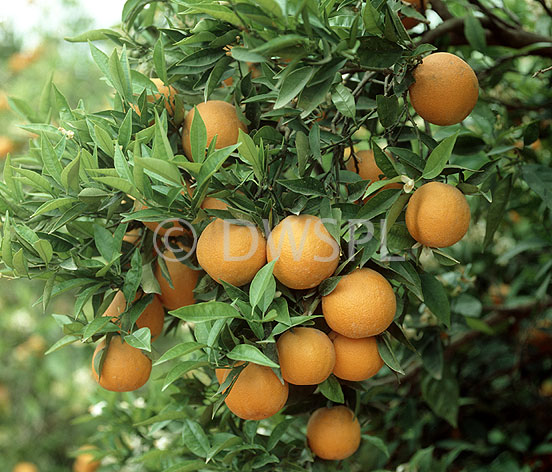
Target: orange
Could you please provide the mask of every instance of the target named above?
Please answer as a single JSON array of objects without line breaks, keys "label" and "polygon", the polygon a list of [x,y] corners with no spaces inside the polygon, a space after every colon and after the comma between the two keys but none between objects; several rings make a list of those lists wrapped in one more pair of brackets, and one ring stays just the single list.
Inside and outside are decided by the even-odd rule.
[{"label": "orange", "polygon": [[[401,21],[404,27],[408,30],[412,28],[420,23],[420,21],[414,18],[406,17],[401,14]],[[423,8],[422,4],[423,0],[402,0],[408,3],[418,12],[422,12]]]},{"label": "orange", "polygon": [[409,91],[410,101],[416,112],[425,120],[431,123],[444,126],[460,123],[469,115],[477,103],[479,89],[478,80],[472,68],[456,55],[444,52],[437,52],[429,55],[423,59],[422,63],[415,68],[413,72],[415,83],[410,86]]},{"label": "orange", "polygon": [[155,275],[161,289],[160,299],[163,305],[169,310],[174,310],[181,307],[191,305],[195,303],[194,295],[193,291],[196,287],[199,275],[199,271],[190,268],[178,259],[179,254],[175,254],[172,250],[166,249],[163,254],[164,258],[173,286],[172,288],[169,282],[162,274],[161,267],[157,264]]},{"label": "orange", "polygon": [[339,378],[351,381],[363,381],[373,376],[380,370],[384,363],[379,353],[375,336],[363,338],[354,339],[332,332],[329,336],[333,342],[336,358],[333,374]]},{"label": "orange", "polygon": [[94,455],[90,452],[85,452],[96,449],[92,446],[87,445],[80,448],[78,457],[77,456],[73,465],[73,472],[95,472],[101,465],[100,461],[94,459]]},{"label": "orange", "polygon": [[0,136],[0,158],[4,158],[9,154],[13,153],[15,149],[15,146],[13,141],[9,138],[5,136]]},{"label": "orange", "polygon": [[[165,313],[163,306],[158,296],[154,295],[153,300],[149,303],[136,321],[136,325],[138,328],[142,328],[146,327],[150,329],[151,335],[151,339],[154,340],[160,335],[163,329]],[[114,323],[120,325],[119,317],[126,309],[127,304],[123,292],[119,290],[106,310],[103,315],[111,317]],[[141,296],[137,294],[134,300],[135,301]]]},{"label": "orange", "polygon": [[414,239],[425,246],[441,248],[451,246],[463,238],[467,231],[470,223],[470,209],[464,194],[454,186],[438,182],[430,182],[418,188],[411,197],[408,203],[405,218],[408,231]]},{"label": "orange", "polygon": [[95,350],[92,361],[92,370],[95,380],[104,388],[111,391],[120,392],[134,391],[143,386],[149,379],[152,367],[152,363],[150,359],[143,354],[141,350],[135,348],[124,342],[120,336],[114,336],[109,344],[100,377],[99,377],[94,364],[96,356],[106,345],[105,340],[100,342]]},{"label": "orange", "polygon": [[[282,383],[279,378],[275,375],[271,368],[252,363],[249,363],[240,373],[225,400],[225,403],[232,412],[239,417],[246,420],[258,420],[265,419],[275,414],[281,410],[287,401],[288,395],[288,386],[286,382]],[[230,369],[216,369],[216,375],[220,384],[222,384],[230,372]]]},{"label": "orange", "polygon": [[[387,179],[377,164],[372,150],[362,150],[354,153],[354,157],[347,160],[346,166],[347,170],[357,173],[363,180],[368,180],[372,183],[381,180]],[[386,189],[401,188],[403,187],[400,183],[393,183],[385,186],[380,190]],[[368,200],[373,197],[375,193],[366,199]]]},{"label": "orange", "polygon": [[325,333],[315,328],[300,327],[290,329],[281,335],[277,342],[278,355],[283,379],[292,384],[299,385],[316,385],[325,381],[332,372],[336,361],[336,354],[331,341]]},{"label": "orange", "polygon": [[327,323],[336,333],[355,339],[377,335],[384,331],[393,321],[396,309],[396,297],[390,284],[382,275],[375,271],[367,268],[355,270],[349,274],[342,277],[333,291],[322,298],[322,310]]},{"label": "orange", "polygon": [[150,79],[155,85],[159,93],[152,96],[150,95],[147,96],[147,100],[150,102],[154,102],[160,99],[161,96],[163,96],[165,100],[165,107],[170,116],[174,115],[175,109],[175,98],[177,93],[175,89],[170,85],[165,85],[160,78],[152,78]]},{"label": "orange", "polygon": [[16,464],[12,471],[13,472],[39,472],[39,471],[38,467],[34,464],[30,462],[21,462]]},{"label": "orange", "polygon": [[235,286],[240,286],[251,282],[257,272],[266,262],[266,240],[258,228],[251,225],[237,225],[217,218],[205,228],[199,238],[196,251],[199,265],[218,283],[222,280]]},{"label": "orange", "polygon": [[223,201],[213,197],[206,197],[203,201],[200,208],[207,209],[225,210],[228,208],[228,204],[224,202]]},{"label": "orange", "polygon": [[137,245],[141,237],[141,233],[140,229],[136,228],[126,232],[124,238],[123,236],[123,241],[127,242],[135,246]]},{"label": "orange", "polygon": [[307,426],[307,440],[310,448],[315,455],[323,459],[330,460],[342,460],[352,455],[359,448],[361,436],[360,424],[352,411],[348,408],[344,406],[336,406],[329,408],[321,408],[316,410],[310,417]]},{"label": "orange", "polygon": [[10,110],[9,109],[9,105],[8,96],[2,91],[0,91],[0,111]]},{"label": "orange", "polygon": [[339,245],[324,226],[322,220],[316,216],[306,215],[291,215],[287,217],[274,227],[268,238],[267,249],[267,259],[270,263],[273,259],[278,259],[274,266],[274,276],[284,285],[293,289],[309,289],[317,286],[324,280],[332,275],[337,267],[339,261],[340,251]]},{"label": "orange", "polygon": [[[235,108],[232,104],[218,100],[211,100],[197,105],[197,109],[205,125],[207,133],[207,147],[216,135],[216,149],[223,148],[237,143],[238,139],[238,130],[241,129],[247,133],[247,127],[239,119]],[[182,142],[185,155],[190,159],[192,158],[190,138],[190,132],[195,111],[193,108],[186,116],[183,124],[182,135]]]}]

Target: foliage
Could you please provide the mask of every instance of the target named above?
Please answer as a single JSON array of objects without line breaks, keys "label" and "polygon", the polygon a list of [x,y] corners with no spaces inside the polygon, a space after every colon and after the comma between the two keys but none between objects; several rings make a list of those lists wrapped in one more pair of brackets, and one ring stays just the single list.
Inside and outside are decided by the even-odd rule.
[{"label": "foliage", "polygon": [[[275,336],[295,325],[323,326],[317,310],[321,295],[335,287],[333,279],[310,291],[293,291],[275,282],[269,265],[246,288],[219,285],[204,274],[195,291],[198,304],[174,310],[165,333],[175,335],[174,346],[165,352],[150,346],[148,332],[125,330],[127,342],[151,352],[157,366],[146,410],[121,411],[114,403],[101,414],[110,427],[97,437],[103,453],[121,463],[140,463],[148,470],[336,470],[342,466],[314,460],[304,441],[306,413],[329,402],[346,403],[360,416],[364,436],[361,450],[342,467],[359,470],[405,467],[418,471],[503,469],[524,470],[541,465],[550,448],[549,431],[531,426],[547,411],[534,405],[550,405],[545,391],[533,388],[545,382],[551,358],[541,361],[525,332],[537,314],[543,327],[551,316],[548,289],[552,272],[549,225],[552,206],[549,133],[545,104],[550,93],[544,79],[526,77],[545,66],[538,54],[548,57],[535,33],[531,44],[487,44],[485,29],[492,32],[519,17],[531,29],[536,18],[521,7],[504,12],[481,3],[451,2],[450,10],[437,1],[434,8],[445,22],[455,20],[464,29],[449,34],[438,27],[413,38],[405,31],[396,12],[408,8],[397,2],[364,2],[247,0],[227,3],[184,0],[153,2],[130,0],[124,5],[122,30],[95,30],[70,39],[76,42],[89,41],[92,57],[115,93],[112,108],[90,113],[81,102],[74,108],[50,80],[43,89],[38,120],[34,109],[19,102],[18,110],[29,119],[23,129],[36,134],[27,153],[7,160],[0,192],[3,220],[1,252],[5,276],[41,279],[45,287],[40,301],[46,310],[52,297],[75,290],[73,313],[55,316],[64,334],[49,352],[78,341],[92,342],[120,329],[102,315],[116,287],[133,299],[139,286],[147,293],[156,293],[154,235],[148,229],[136,247],[122,240],[127,230],[171,217],[191,221],[198,234],[213,216],[243,219],[264,228],[263,219],[272,227],[287,214],[312,213],[335,220],[326,228],[340,242],[343,254],[338,275],[360,265],[378,269],[394,286],[398,304],[395,322],[379,339],[380,353],[388,367],[366,383],[339,382],[333,377],[318,387],[292,387],[284,412],[260,423],[236,419],[225,407],[212,368],[241,360],[277,368]],[[473,224],[466,240],[447,250],[420,248],[410,237],[403,221],[408,191],[384,188],[344,169],[344,150],[355,145],[374,148],[378,164],[390,182],[439,180],[455,184],[470,197]],[[414,68],[433,47],[426,40],[463,56],[478,73],[482,89],[478,106],[464,123],[446,128],[432,127],[413,115],[406,96]],[[179,127],[185,111],[208,98],[232,101],[251,132],[233,146],[204,153],[206,139],[201,120],[194,120],[192,136],[193,161],[182,155]],[[169,115],[161,97],[152,103],[146,99],[158,91],[148,77],[155,75],[178,90],[175,115]],[[352,239],[361,240],[370,228],[349,226],[349,220],[372,219],[376,237],[351,249]],[[228,210],[203,210],[200,204],[207,194],[228,202]],[[111,40],[117,47],[108,55],[93,45],[98,40]],[[190,180],[195,183],[193,195],[182,191]],[[139,438],[138,444],[127,441],[129,432]],[[136,211],[133,198],[148,208]],[[509,416],[524,404],[523,415]]]}]

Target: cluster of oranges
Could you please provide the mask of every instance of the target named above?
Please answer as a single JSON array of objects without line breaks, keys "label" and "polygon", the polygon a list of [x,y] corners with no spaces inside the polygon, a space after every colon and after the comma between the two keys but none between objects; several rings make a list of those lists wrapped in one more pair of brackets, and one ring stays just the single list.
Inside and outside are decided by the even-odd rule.
[{"label": "cluster of oranges", "polygon": [[[357,268],[341,278],[329,294],[322,296],[322,313],[328,328],[328,333],[312,327],[303,326],[290,329],[279,336],[276,345],[281,372],[281,380],[271,368],[250,362],[243,366],[226,391],[225,403],[234,414],[243,419],[258,420],[270,417],[282,409],[288,399],[288,385],[319,385],[332,374],[346,381],[363,381],[375,375],[384,364],[378,351],[376,337],[388,328],[395,316],[396,300],[392,285],[377,271],[367,268]],[[273,275],[282,285],[292,290],[313,290],[335,273],[341,256],[340,246],[317,216],[301,214],[287,216],[278,223],[266,237],[257,226],[236,224],[215,217],[200,234],[196,251],[199,266],[217,283],[225,282],[238,287],[250,283],[263,265],[273,261]],[[467,64],[452,54],[436,53],[427,57],[414,71],[415,83],[410,89],[411,102],[418,114],[431,123],[446,125],[460,122],[471,112],[477,100],[477,78]],[[469,206],[463,194],[454,186],[438,182],[429,182],[418,188],[410,198],[405,217],[408,230],[416,241],[428,247],[447,247],[459,241],[467,231],[470,220]],[[360,426],[353,412],[345,406],[317,409],[309,419],[307,430],[308,444],[317,456],[327,459],[343,459],[352,454],[360,444]],[[162,292],[154,296],[136,322],[137,327],[149,327],[153,340],[161,333],[166,309],[172,310],[194,303],[194,291],[199,273],[181,262],[168,248],[164,254],[172,285],[167,281],[159,266],[154,270]],[[92,366],[95,377],[104,388],[115,391],[132,391],[146,384],[151,372],[151,360],[139,350],[125,343],[120,335],[112,337],[102,361],[101,375],[98,375],[98,353],[107,347],[103,340],[95,350]],[[191,125],[196,109],[205,124],[208,146],[216,136],[216,147],[221,148],[237,143],[240,129],[247,133],[247,128],[239,119],[235,107],[227,102],[212,100],[200,104],[184,118],[181,144],[187,157],[192,158],[190,139]],[[356,172],[365,180],[376,181],[384,178],[371,151],[360,151],[347,164],[347,168]],[[118,324],[128,304],[122,292],[118,292],[104,314]],[[151,99],[164,98],[168,113],[174,114],[176,90],[156,80],[158,91]],[[233,367],[241,367],[237,364],[216,368],[216,377],[222,385]],[[212,198],[204,201],[203,208],[226,208],[228,204]],[[151,221],[146,226],[162,235],[166,229]],[[451,81],[456,81],[453,88],[462,90],[462,98],[449,91]],[[140,234],[127,234],[127,241],[134,243]]]}]

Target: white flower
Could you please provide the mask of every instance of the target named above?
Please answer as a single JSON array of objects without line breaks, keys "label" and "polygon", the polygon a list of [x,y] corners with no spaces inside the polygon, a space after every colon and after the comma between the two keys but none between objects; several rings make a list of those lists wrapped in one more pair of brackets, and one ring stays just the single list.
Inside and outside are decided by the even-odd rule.
[{"label": "white flower", "polygon": [[405,193],[409,193],[413,190],[415,183],[415,181],[406,175],[401,175],[401,180],[404,184],[403,189]]},{"label": "white flower", "polygon": [[164,436],[154,441],[154,445],[157,449],[161,450],[165,450],[169,446],[171,441],[170,440],[167,436]]},{"label": "white flower", "polygon": [[100,402],[90,406],[89,409],[90,414],[94,417],[100,416],[102,414],[103,410],[107,405],[107,401],[102,401]]},{"label": "white flower", "polygon": [[135,408],[144,408],[146,407],[146,403],[143,397],[139,397],[134,400],[133,404]]}]

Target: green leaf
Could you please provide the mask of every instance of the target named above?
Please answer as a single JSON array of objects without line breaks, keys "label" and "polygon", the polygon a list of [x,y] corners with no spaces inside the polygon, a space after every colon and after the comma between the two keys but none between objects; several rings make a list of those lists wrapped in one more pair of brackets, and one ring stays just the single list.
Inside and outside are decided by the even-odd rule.
[{"label": "green leaf", "polygon": [[386,443],[381,439],[375,436],[373,436],[369,434],[363,434],[362,439],[364,442],[368,443],[373,447],[379,450],[388,458],[390,457],[390,454],[387,447]]},{"label": "green leaf", "polygon": [[422,290],[424,298],[424,302],[429,309],[445,326],[450,327],[450,306],[448,297],[445,290],[440,282],[432,275],[426,272],[420,274],[422,286]]},{"label": "green leaf", "polygon": [[459,399],[460,395],[458,383],[454,377],[450,372],[445,371],[442,380],[437,380],[428,375],[422,380],[422,395],[424,399],[436,415],[448,421],[453,427],[457,427],[457,420],[459,404]]},{"label": "green leaf", "polygon": [[395,125],[399,118],[401,111],[399,103],[398,97],[394,95],[388,97],[381,95],[377,95],[376,98],[377,110],[378,116],[382,126],[385,128],[389,128]]},{"label": "green leaf", "polygon": [[513,176],[511,175],[502,179],[494,186],[491,192],[492,194],[492,201],[487,215],[485,236],[483,246],[485,250],[492,243],[494,234],[503,220],[504,214],[508,204],[513,183]]},{"label": "green leaf", "polygon": [[458,132],[453,135],[443,140],[431,153],[426,163],[423,173],[423,177],[426,179],[432,179],[436,177],[441,173],[451,156],[458,134]]},{"label": "green leaf", "polygon": [[550,210],[552,210],[552,168],[543,165],[535,164],[528,164],[521,167],[521,173],[522,177],[533,191],[540,197]]},{"label": "green leaf", "polygon": [[462,293],[457,297],[453,299],[452,307],[452,311],[468,317],[477,318],[481,315],[483,306],[480,300],[466,293]]},{"label": "green leaf", "polygon": [[76,158],[71,161],[63,170],[61,176],[62,185],[67,189],[74,192],[78,192],[80,188],[79,182],[80,160],[80,152]]},{"label": "green leaf", "polygon": [[171,369],[165,378],[162,389],[163,392],[179,378],[189,372],[203,367],[209,366],[209,363],[205,361],[200,361],[193,360],[189,361],[185,361],[179,362],[176,366]]},{"label": "green leaf", "polygon": [[220,82],[223,75],[228,69],[228,67],[232,61],[232,59],[226,55],[219,59],[209,75],[204,91],[204,100],[207,101],[214,90],[216,90],[220,86]]},{"label": "green leaf", "polygon": [[284,180],[279,180],[278,183],[292,191],[299,194],[304,195],[320,196],[324,197],[328,195],[323,185],[319,180],[311,177],[306,177],[302,179]]},{"label": "green leaf", "polygon": [[262,267],[257,273],[251,283],[249,292],[251,307],[254,308],[262,301],[263,301],[261,308],[264,313],[272,301],[276,291],[276,283],[273,274],[273,270],[276,260],[274,260]]},{"label": "green leaf", "polygon": [[45,352],[45,355],[48,355],[58,350],[79,340],[81,340],[79,336],[70,335],[66,335],[58,341]]},{"label": "green leaf", "polygon": [[394,42],[385,39],[372,36],[367,36],[360,39],[360,47],[358,50],[358,58],[361,65],[369,68],[382,69],[391,67],[400,60],[403,50],[399,45]]},{"label": "green leaf", "polygon": [[41,137],[41,155],[45,170],[57,183],[62,184],[61,179],[62,167],[58,157],[53,146],[44,133]]},{"label": "green leaf", "polygon": [[45,202],[39,207],[31,217],[33,218],[47,212],[55,210],[72,204],[78,200],[77,198],[73,197],[64,197]]},{"label": "green leaf", "polygon": [[199,423],[189,419],[185,419],[182,426],[183,444],[195,455],[202,457],[206,457],[208,454],[211,447],[208,438]]},{"label": "green leaf", "polygon": [[379,25],[380,21],[380,14],[372,4],[370,0],[367,0],[364,5],[362,12],[362,17],[363,23],[367,33],[370,35],[380,36],[383,33]]},{"label": "green leaf", "polygon": [[73,37],[65,37],[64,39],[69,42],[83,42],[96,41],[109,40],[111,36],[120,37],[120,33],[114,30],[108,29],[94,29]]},{"label": "green leaf", "polygon": [[[130,143],[132,134],[132,116],[133,110],[129,109],[125,117],[122,122],[118,132],[118,142],[125,150]],[[118,149],[120,153],[120,149],[116,147],[116,152]]]},{"label": "green leaf", "polygon": [[41,239],[33,244],[33,247],[37,252],[43,261],[48,265],[51,260],[53,255],[53,251],[52,246],[48,240]]},{"label": "green leaf", "polygon": [[156,366],[165,362],[188,355],[189,354],[207,346],[201,343],[193,342],[184,342],[172,347],[163,354],[153,365]]},{"label": "green leaf", "polygon": [[145,327],[139,329],[128,335],[124,338],[126,343],[137,349],[144,350],[151,353],[151,333],[149,328]]},{"label": "green leaf", "polygon": [[405,373],[400,364],[400,363],[395,354],[391,344],[391,341],[388,334],[385,333],[377,338],[377,343],[378,351],[382,359],[387,366],[394,371],[400,374],[404,375]]},{"label": "green leaf", "polygon": [[296,422],[297,418],[289,418],[285,419],[277,424],[272,431],[267,443],[266,447],[267,451],[271,451],[277,444],[287,431],[292,423]]},{"label": "green leaf", "polygon": [[304,177],[306,171],[309,155],[310,157],[309,139],[306,134],[299,130],[296,134],[295,141],[297,153],[298,165],[298,169],[300,177]]},{"label": "green leaf", "polygon": [[167,67],[165,58],[165,54],[163,40],[163,36],[159,34],[159,37],[155,44],[153,54],[153,61],[156,73],[163,83],[164,84],[168,84],[167,71]]},{"label": "green leaf", "polygon": [[109,317],[99,316],[90,322],[85,328],[83,333],[82,342],[86,341],[92,337],[92,336],[101,331],[107,326],[107,324],[111,322],[111,318]]},{"label": "green leaf", "polygon": [[341,114],[345,116],[350,118],[354,118],[356,114],[356,109],[355,100],[353,95],[351,91],[345,86],[341,83],[338,83],[334,88],[331,98],[337,109]]},{"label": "green leaf", "polygon": [[301,92],[310,80],[314,72],[314,67],[301,67],[293,71],[285,77],[279,91],[278,97],[274,105],[274,109],[278,109],[283,107],[287,104]]},{"label": "green leaf", "polygon": [[95,139],[93,135],[94,140],[101,150],[105,152],[108,156],[113,157],[114,155],[114,147],[113,140],[110,134],[106,130],[101,127],[94,125],[94,131]]},{"label": "green leaf", "polygon": [[332,373],[324,382],[319,385],[320,392],[327,398],[332,401],[338,403],[344,403],[344,395],[340,384],[336,377]]},{"label": "green leaf", "polygon": [[478,51],[484,51],[487,46],[485,30],[481,24],[480,20],[473,15],[472,10],[468,10],[470,13],[464,16],[464,32],[465,36],[472,48]]},{"label": "green leaf", "polygon": [[242,318],[242,317],[236,308],[229,304],[223,302],[209,301],[179,308],[170,312],[170,314],[184,321],[197,323],[200,322],[208,321],[225,318]]},{"label": "green leaf", "polygon": [[151,158],[144,158],[134,157],[135,162],[139,164],[151,174],[157,176],[164,181],[174,184],[178,187],[182,186],[180,171],[176,165],[163,159]]},{"label": "green leaf", "polygon": [[190,142],[193,161],[200,163],[204,161],[206,156],[207,138],[207,133],[205,125],[200,114],[194,106],[194,113],[190,133]]},{"label": "green leaf", "polygon": [[279,368],[279,365],[273,361],[260,351],[257,347],[247,344],[237,344],[227,355],[228,358],[233,360],[240,361],[252,362],[259,365],[275,368]]}]

